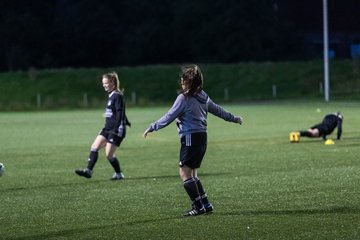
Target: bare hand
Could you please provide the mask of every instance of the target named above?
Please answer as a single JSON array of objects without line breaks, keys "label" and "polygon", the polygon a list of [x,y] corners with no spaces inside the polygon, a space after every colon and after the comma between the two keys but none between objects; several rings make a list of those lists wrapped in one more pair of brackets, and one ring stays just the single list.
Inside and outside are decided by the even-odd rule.
[{"label": "bare hand", "polygon": [[243,122],[243,118],[240,116],[236,116],[235,118],[235,122],[240,124],[240,126]]},{"label": "bare hand", "polygon": [[147,128],[143,134],[143,138],[144,136],[145,140],[149,132]]}]

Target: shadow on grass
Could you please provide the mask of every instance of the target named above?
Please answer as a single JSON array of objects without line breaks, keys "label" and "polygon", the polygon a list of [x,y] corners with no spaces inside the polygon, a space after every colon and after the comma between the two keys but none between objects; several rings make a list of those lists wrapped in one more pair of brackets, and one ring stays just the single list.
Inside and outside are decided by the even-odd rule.
[{"label": "shadow on grass", "polygon": [[96,183],[105,182],[105,180],[87,180],[85,183],[85,181],[73,183],[74,182],[70,183],[54,184],[41,185],[31,186],[17,187],[5,189],[4,188],[3,192],[9,191],[19,191],[33,189],[41,189],[52,188],[69,186],[73,186],[88,185]]},{"label": "shadow on grass", "polygon": [[[51,184],[41,185],[31,186],[17,187],[5,189],[2,190],[2,192],[22,191],[22,190],[37,189],[57,188],[58,187],[76,186],[89,185],[100,183],[104,183],[108,182],[112,184],[113,183],[121,183],[129,181],[147,180],[160,179],[179,179],[179,175],[173,175],[153,176],[133,177],[125,178],[124,180],[118,181],[112,181],[108,179],[100,180],[89,179],[81,178],[77,176],[73,175],[77,178],[79,178],[79,182],[62,183],[58,184]],[[198,176],[218,176],[231,174],[230,172],[228,173],[203,173]]]},{"label": "shadow on grass", "polygon": [[[126,178],[126,180],[141,180],[152,179],[150,180],[157,179],[163,179],[174,178],[178,179],[180,178],[179,175],[165,175],[163,176],[150,176],[138,177],[134,177]],[[229,172],[224,172],[222,173],[203,173],[199,174],[199,177],[214,176],[219,176],[232,174]]]},{"label": "shadow on grass", "polygon": [[[85,239],[94,232],[108,229],[110,231],[115,228],[124,227],[132,227],[149,223],[155,223],[167,222],[170,220],[174,220],[183,219],[183,216],[175,216],[171,217],[167,217],[143,220],[138,220],[120,223],[109,224],[100,226],[96,226],[79,228],[35,234],[21,237],[13,237],[7,239],[20,240],[31,240],[48,239],[61,237],[63,238],[80,239],[82,234],[84,234]],[[213,213],[217,215],[230,216],[258,216],[265,215],[269,216],[288,215],[301,215],[324,214],[342,214],[353,213],[357,214],[360,213],[360,209],[347,207],[333,207],[335,208],[323,209],[315,209],[293,210],[280,210],[258,211],[250,211],[228,212],[219,212]]]},{"label": "shadow on grass", "polygon": [[300,139],[300,142],[296,143],[290,143],[289,141],[289,143],[294,145],[301,144],[313,144],[315,143],[324,144],[324,140],[321,139],[323,138],[306,138],[304,139]]},{"label": "shadow on grass", "polygon": [[[359,147],[360,145],[358,142],[355,142],[355,143],[351,141],[351,142],[345,140],[341,140],[333,139],[335,144],[335,146],[340,147]],[[300,144],[311,144],[318,143],[322,145],[325,145],[325,141],[321,139],[308,139],[301,141],[298,143],[291,143],[295,145]],[[356,137],[358,138],[353,138],[358,140],[360,138]],[[351,136],[350,138],[346,138],[349,140],[351,139]]]},{"label": "shadow on grass", "polygon": [[[108,229],[110,231],[115,228],[124,227],[128,226],[128,227],[150,223],[158,222],[168,222],[169,220],[173,220],[182,219],[182,216],[177,216],[175,217],[171,217],[155,219],[141,220],[122,223],[107,224],[107,225],[87,227],[82,228],[70,229],[66,230],[49,232],[36,234],[20,237],[13,237],[7,239],[18,240],[33,240],[46,239],[59,238],[82,239],[81,234],[85,234],[84,239],[88,239],[90,235],[93,235],[94,239],[96,239],[96,235],[91,234],[99,230],[104,230]],[[136,231],[136,229],[133,230]]]},{"label": "shadow on grass", "polygon": [[340,213],[341,214],[356,213],[356,214],[360,213],[360,209],[356,208],[346,207],[332,207],[334,208],[324,209],[313,209],[291,210],[275,210],[253,211],[248,211],[230,212],[216,213],[216,214],[228,216],[256,216],[265,215],[269,216],[288,215],[302,215],[323,214],[336,214]]},{"label": "shadow on grass", "polygon": [[[345,147],[349,147],[360,146],[360,143],[356,142],[355,144],[352,140],[357,140],[360,138],[358,137],[347,137],[340,140],[338,140],[335,138],[329,138],[327,139],[331,139],[336,143],[342,143],[340,146],[340,144],[337,146]],[[316,143],[325,144],[325,140],[324,140],[321,138],[304,138],[304,139],[297,143],[291,143],[295,145],[298,144],[312,144]]]}]

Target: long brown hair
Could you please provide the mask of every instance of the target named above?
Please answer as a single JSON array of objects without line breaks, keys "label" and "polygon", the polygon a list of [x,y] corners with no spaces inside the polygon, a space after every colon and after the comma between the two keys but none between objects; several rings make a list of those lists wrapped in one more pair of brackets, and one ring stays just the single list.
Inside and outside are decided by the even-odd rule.
[{"label": "long brown hair", "polygon": [[199,92],[203,89],[203,76],[201,70],[197,65],[193,64],[191,65],[183,66],[181,69],[181,79],[188,84],[189,84],[189,90],[183,93],[187,96],[191,96]]}]

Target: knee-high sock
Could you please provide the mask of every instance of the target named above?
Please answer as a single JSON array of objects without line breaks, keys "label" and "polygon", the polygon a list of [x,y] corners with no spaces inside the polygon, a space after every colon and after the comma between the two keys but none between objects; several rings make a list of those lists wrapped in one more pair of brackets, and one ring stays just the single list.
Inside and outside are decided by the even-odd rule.
[{"label": "knee-high sock", "polygon": [[108,159],[110,163],[114,169],[116,173],[120,173],[121,171],[120,164],[119,160],[115,157],[111,157],[113,158]]},{"label": "knee-high sock", "polygon": [[312,134],[308,131],[300,131],[300,136],[312,137]]},{"label": "knee-high sock", "polygon": [[96,149],[91,149],[88,160],[88,163],[87,168],[92,171],[98,159],[98,150]]},{"label": "knee-high sock", "polygon": [[194,178],[189,178],[183,182],[184,187],[191,200],[197,209],[201,209],[203,206],[202,202],[201,201],[201,196],[200,196],[198,188]]},{"label": "knee-high sock", "polygon": [[205,206],[210,204],[206,193],[201,182],[199,178],[195,177],[195,181],[197,185],[201,199],[202,202],[204,206]]}]

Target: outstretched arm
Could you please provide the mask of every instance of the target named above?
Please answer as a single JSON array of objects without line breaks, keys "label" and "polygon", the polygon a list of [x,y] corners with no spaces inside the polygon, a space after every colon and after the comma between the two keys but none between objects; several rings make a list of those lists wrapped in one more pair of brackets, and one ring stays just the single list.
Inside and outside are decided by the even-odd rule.
[{"label": "outstretched arm", "polygon": [[338,119],[337,126],[337,139],[340,140],[341,139],[342,131],[342,119]]},{"label": "outstretched arm", "polygon": [[150,124],[150,125],[145,131],[143,134],[144,138],[146,138],[148,134],[148,133],[159,130],[167,126],[173,121],[182,113],[184,108],[185,108],[184,97],[181,93],[177,98],[173,105],[165,115],[155,122]]},{"label": "outstretched arm", "polygon": [[236,123],[241,124],[243,123],[243,118],[240,116],[235,116],[231,113],[227,111],[223,108],[215,103],[209,98],[208,101],[208,111],[214,115],[227,121]]}]

